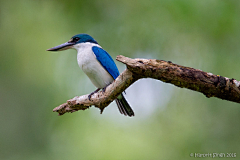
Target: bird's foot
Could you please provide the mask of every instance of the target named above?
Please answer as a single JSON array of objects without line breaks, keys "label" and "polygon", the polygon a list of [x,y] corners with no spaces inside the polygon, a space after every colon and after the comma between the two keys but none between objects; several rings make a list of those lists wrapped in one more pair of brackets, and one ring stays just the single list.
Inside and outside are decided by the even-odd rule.
[{"label": "bird's foot", "polygon": [[88,99],[90,100],[92,95],[96,93],[101,89],[99,88],[93,92],[92,93],[88,95]]},{"label": "bird's foot", "polygon": [[105,92],[106,88],[112,83],[109,84],[102,89],[103,92]]}]

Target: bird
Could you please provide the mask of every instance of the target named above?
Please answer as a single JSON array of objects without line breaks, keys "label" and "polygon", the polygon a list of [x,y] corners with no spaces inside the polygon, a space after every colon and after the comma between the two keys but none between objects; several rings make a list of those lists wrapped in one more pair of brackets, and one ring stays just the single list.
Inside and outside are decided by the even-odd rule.
[{"label": "bird", "polygon": [[[101,90],[101,88],[104,93],[106,88],[109,85],[120,75],[117,67],[111,56],[102,48],[94,38],[87,34],[83,33],[82,34],[78,34],[73,36],[70,40],[65,43],[62,44],[49,49],[46,51],[61,51],[69,49],[73,49],[77,50],[77,61],[79,66],[82,70],[88,77],[95,86],[97,89],[88,96],[88,97],[90,101],[91,96]],[[134,112],[125,98],[122,92],[115,100],[119,110],[121,114],[131,117],[134,116]]]}]

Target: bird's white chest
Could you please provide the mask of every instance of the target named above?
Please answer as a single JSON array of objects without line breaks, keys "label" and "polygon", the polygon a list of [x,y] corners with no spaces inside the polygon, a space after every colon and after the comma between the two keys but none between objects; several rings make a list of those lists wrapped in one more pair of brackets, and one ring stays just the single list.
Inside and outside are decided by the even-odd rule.
[{"label": "bird's white chest", "polygon": [[[94,61],[97,61],[96,57],[90,47],[89,49],[87,48],[85,49],[79,50],[78,52],[77,59],[79,67],[85,72],[85,71],[88,72],[88,70],[91,70],[96,64],[95,64],[96,62]],[[92,71],[89,71],[89,73],[90,72]]]},{"label": "bird's white chest", "polygon": [[78,49],[77,59],[78,63],[79,66],[97,88],[103,88],[107,85],[111,83],[114,79],[112,77],[104,68],[96,58],[96,57],[92,50],[92,45],[86,45]]}]

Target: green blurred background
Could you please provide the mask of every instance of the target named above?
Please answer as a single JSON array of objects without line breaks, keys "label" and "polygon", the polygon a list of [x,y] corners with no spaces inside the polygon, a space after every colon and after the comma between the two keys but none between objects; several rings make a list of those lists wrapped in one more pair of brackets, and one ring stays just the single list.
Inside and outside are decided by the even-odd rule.
[{"label": "green blurred background", "polygon": [[[141,160],[152,159],[195,159],[189,153],[237,153],[237,158],[240,157],[240,108],[239,104],[214,98],[209,99],[199,93],[177,87],[151,79],[140,80],[127,89],[127,98],[135,112],[135,117],[131,118],[120,115],[114,102],[106,109],[103,114],[99,114],[99,110],[93,107],[87,110],[65,115],[59,117],[52,109],[77,95],[87,94],[93,91],[94,87],[78,66],[76,58],[76,51],[72,50],[61,52],[46,52],[47,49],[67,41],[74,35],[80,33],[87,33],[93,36],[106,51],[115,59],[118,54],[133,58],[149,58],[160,59],[195,68],[223,76],[240,80],[239,66],[240,38],[240,1],[234,0],[141,0],[137,1],[121,0],[82,1],[72,0],[0,0],[0,103],[0,160],[7,160],[52,160],[59,159],[63,160],[76,159],[102,159],[107,160],[120,159]],[[121,73],[125,68],[123,64],[116,62]]]}]

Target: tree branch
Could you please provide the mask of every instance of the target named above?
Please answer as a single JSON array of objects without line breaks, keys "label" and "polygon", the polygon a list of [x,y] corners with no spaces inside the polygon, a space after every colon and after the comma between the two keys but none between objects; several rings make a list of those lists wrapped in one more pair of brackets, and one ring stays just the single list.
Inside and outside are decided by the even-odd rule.
[{"label": "tree branch", "polygon": [[109,105],[121,93],[132,84],[139,79],[144,78],[152,78],[160,80],[164,82],[174,84],[174,85],[182,88],[186,88],[203,93],[207,98],[215,97],[235,102],[240,103],[240,82],[234,79],[231,79],[210,73],[204,72],[200,70],[188,67],[181,66],[173,63],[169,61],[158,60],[154,59],[131,59],[120,55],[117,56],[117,60],[127,65],[127,69],[111,84],[107,87],[105,92],[100,91],[92,96],[90,101],[88,98],[88,95],[78,96],[55,108],[53,111],[58,112],[60,116],[68,112],[74,112],[80,110],[84,110],[88,108],[92,105],[100,109],[102,114],[105,107]]}]

